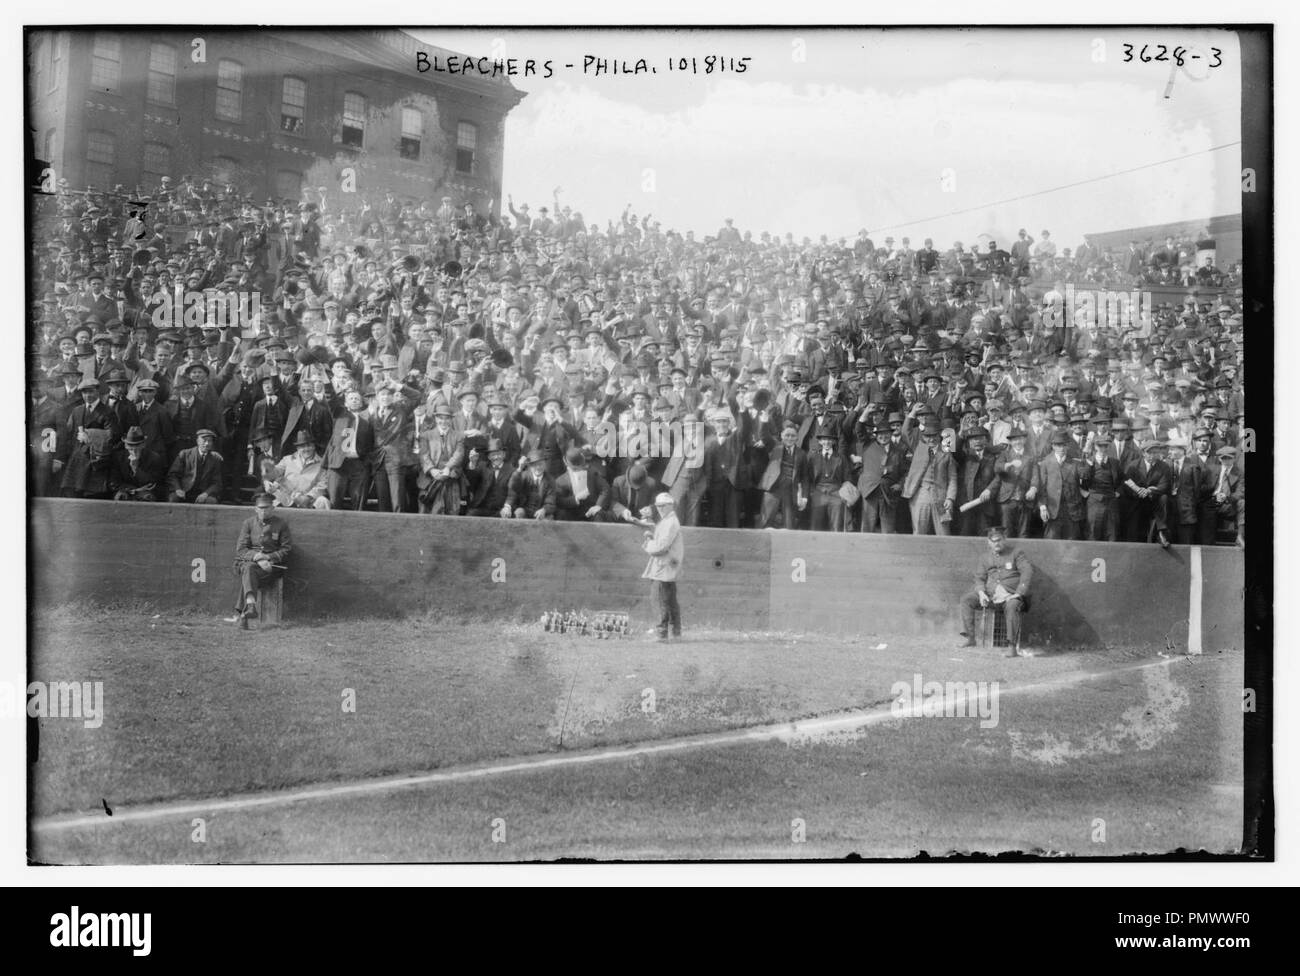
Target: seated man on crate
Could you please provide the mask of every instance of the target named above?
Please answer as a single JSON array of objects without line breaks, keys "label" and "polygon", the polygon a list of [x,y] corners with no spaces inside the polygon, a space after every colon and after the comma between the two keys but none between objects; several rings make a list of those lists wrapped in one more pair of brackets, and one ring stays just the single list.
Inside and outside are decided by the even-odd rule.
[{"label": "seated man on crate", "polygon": [[269,493],[263,492],[256,495],[254,501],[254,515],[243,522],[236,548],[235,571],[241,585],[234,620],[238,622],[241,629],[248,629],[248,619],[258,615],[258,595],[263,585],[273,581],[277,573],[283,571],[292,547],[290,528],[285,520],[275,513],[275,497]]},{"label": "seated man on crate", "polygon": [[988,546],[974,575],[975,588],[962,597],[961,606],[963,640],[958,647],[975,646],[975,612],[1000,605],[1004,613],[1008,646],[1005,656],[1014,657],[1020,654],[1032,657],[1036,653],[1029,649],[1020,650],[1020,616],[1029,610],[1028,593],[1033,574],[1033,567],[1024,552],[1010,544],[1003,528],[999,526],[988,530]]}]

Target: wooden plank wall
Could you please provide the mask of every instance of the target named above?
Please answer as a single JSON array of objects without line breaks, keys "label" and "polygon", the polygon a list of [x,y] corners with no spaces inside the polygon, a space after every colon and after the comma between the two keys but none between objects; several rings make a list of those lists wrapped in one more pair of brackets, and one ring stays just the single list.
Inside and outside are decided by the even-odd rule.
[{"label": "wooden plank wall", "polygon": [[[641,628],[656,617],[651,587],[642,577],[641,530],[630,527],[366,513],[297,511],[288,514],[295,545],[286,582],[286,618],[400,616],[441,610],[488,619],[531,619],[552,608],[627,611]],[[678,589],[686,622],[728,629],[956,637],[959,601],[985,544],[982,539],[687,529],[685,573]],[[115,604],[139,599],[162,607],[224,612],[234,603],[233,552],[241,523],[252,511],[237,508],[41,499],[31,503],[32,602],[52,606],[82,599]],[[1190,550],[1131,544],[1064,543],[1029,540],[1020,543],[1036,568],[1025,640],[1037,644],[1187,646]],[[1205,651],[1241,646],[1244,622],[1243,561],[1240,550],[1203,548],[1202,631]]]}]

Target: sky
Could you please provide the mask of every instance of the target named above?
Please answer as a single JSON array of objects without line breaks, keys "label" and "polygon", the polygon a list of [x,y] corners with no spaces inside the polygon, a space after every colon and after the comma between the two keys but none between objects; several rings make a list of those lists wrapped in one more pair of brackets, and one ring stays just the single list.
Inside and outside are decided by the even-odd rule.
[{"label": "sky", "polygon": [[[866,227],[879,246],[885,237],[932,238],[940,249],[986,235],[1010,243],[1022,226],[1036,238],[1047,228],[1062,247],[1077,245],[1087,233],[1240,212],[1240,69],[1234,35],[1213,30],[1111,31],[1058,29],[780,30],[409,31],[428,43],[471,55],[552,61],[552,76],[514,77],[515,87],[528,94],[507,118],[503,192],[538,209],[561,187],[560,200],[602,227],[629,205],[638,217],[650,213],[666,227],[712,235],[729,216],[741,230],[849,239]],[[583,72],[585,56],[633,66],[641,58],[658,72],[633,75]],[[1160,44],[1202,53],[1184,67],[1140,59],[1143,44],[1152,58]],[[703,72],[703,58],[710,55],[735,63],[748,56],[746,71]],[[670,71],[667,63],[695,57],[700,73]]]}]

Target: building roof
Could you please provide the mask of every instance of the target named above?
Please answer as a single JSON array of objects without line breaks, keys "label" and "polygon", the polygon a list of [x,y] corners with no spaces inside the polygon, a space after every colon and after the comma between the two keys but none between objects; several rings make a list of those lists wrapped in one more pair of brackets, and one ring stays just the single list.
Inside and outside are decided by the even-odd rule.
[{"label": "building roof", "polygon": [[427,44],[400,30],[355,30],[337,29],[291,30],[269,29],[265,33],[281,40],[370,67],[379,67],[397,72],[414,83],[457,89],[501,103],[507,111],[522,100],[527,94],[515,88],[507,77],[486,77],[474,72],[465,74],[419,73],[415,65],[416,51],[425,51],[431,59],[464,58],[464,54]]},{"label": "building roof", "polygon": [[1144,241],[1148,240],[1161,241],[1167,236],[1182,237],[1195,237],[1207,229],[1211,237],[1232,233],[1242,233],[1242,215],[1238,213],[1204,218],[1084,234],[1085,238],[1090,245],[1106,246],[1115,241],[1125,244],[1131,240]]}]

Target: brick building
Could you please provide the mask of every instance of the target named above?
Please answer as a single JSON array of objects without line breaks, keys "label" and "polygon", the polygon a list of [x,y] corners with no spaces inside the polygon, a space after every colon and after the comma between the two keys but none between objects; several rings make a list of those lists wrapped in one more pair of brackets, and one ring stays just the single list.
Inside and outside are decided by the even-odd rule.
[{"label": "brick building", "polygon": [[505,79],[417,72],[416,50],[445,57],[449,54],[396,30],[157,30],[124,28],[96,30],[31,30],[27,36],[30,150],[75,188],[124,186],[148,194],[164,175],[230,180],[261,195],[298,200],[302,187],[325,187],[340,209],[348,208],[347,188],[375,202],[388,187],[401,197],[474,203],[480,212],[496,212],[501,196],[505,115],[525,96]]}]

